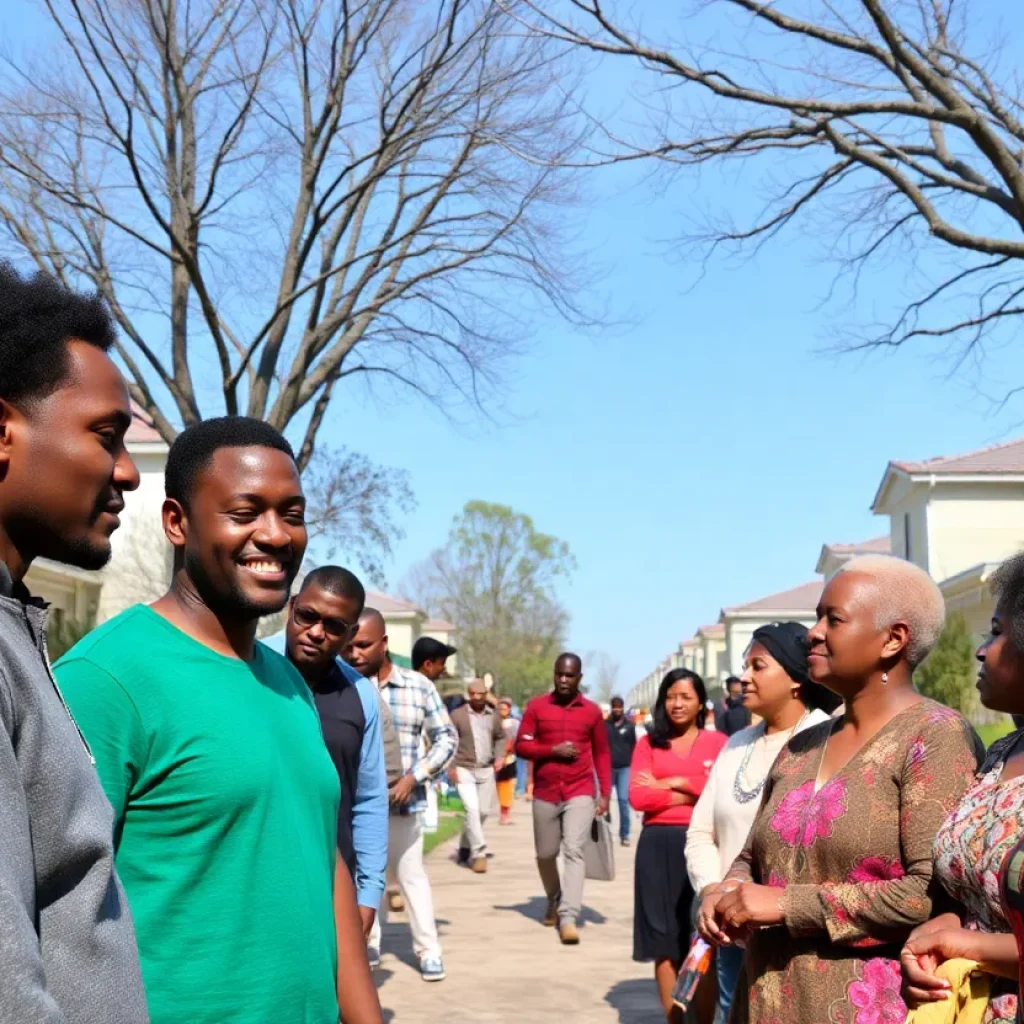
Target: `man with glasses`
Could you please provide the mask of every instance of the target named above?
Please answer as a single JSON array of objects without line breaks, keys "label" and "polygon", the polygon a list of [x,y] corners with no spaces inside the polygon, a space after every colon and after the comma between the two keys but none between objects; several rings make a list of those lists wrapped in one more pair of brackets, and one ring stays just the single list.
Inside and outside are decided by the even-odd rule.
[{"label": "man with glasses", "polygon": [[308,573],[298,594],[290,598],[286,630],[267,640],[268,645],[285,653],[313,692],[325,741],[342,785],[337,831],[337,849],[353,876],[364,933],[369,934],[383,895],[388,846],[388,795],[382,737],[381,700],[374,686],[339,657],[355,633],[365,600],[365,591],[357,576],[339,566],[323,566]]}]

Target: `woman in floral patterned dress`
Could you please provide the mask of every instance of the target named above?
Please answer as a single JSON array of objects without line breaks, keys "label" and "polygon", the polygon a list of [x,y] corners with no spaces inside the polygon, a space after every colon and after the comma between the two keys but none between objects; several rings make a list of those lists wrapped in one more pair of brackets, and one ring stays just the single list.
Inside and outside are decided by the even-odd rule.
[{"label": "woman in floral patterned dress", "polygon": [[[946,891],[959,905],[959,912],[943,914],[914,931],[901,954],[909,999],[915,1003],[947,998],[947,987],[932,972],[946,958],[961,957],[977,961],[993,978],[992,995],[984,1018],[985,1024],[1017,1021],[1018,999],[1018,950],[1000,893],[1001,873],[1013,849],[1024,834],[1024,732],[1019,730],[993,744],[974,783],[938,832],[935,847],[935,873]],[[988,708],[1012,714],[1024,713],[1024,555],[1018,555],[1004,563],[992,578],[997,601],[990,635],[976,655],[982,664],[978,684],[982,703]]]},{"label": "woman in floral patterned dress", "polygon": [[875,555],[852,560],[826,586],[809,639],[809,676],[845,698],[844,716],[794,735],[779,756],[766,783],[761,808],[746,845],[718,891],[703,900],[698,925],[704,936],[719,944],[746,941],[745,982],[738,988],[731,1019],[736,1024],[903,1024],[908,1011],[901,995],[900,948],[913,929],[931,914],[932,849],[936,831],[965,790],[977,765],[970,728],[961,715],[918,695],[910,679],[938,636],[944,617],[943,597],[925,572],[907,562]]}]

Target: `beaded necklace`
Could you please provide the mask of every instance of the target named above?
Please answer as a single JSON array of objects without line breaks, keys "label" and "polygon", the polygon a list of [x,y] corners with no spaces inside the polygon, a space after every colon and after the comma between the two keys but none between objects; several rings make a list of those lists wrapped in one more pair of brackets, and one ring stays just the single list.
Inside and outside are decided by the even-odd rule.
[{"label": "beaded necklace", "polygon": [[[755,786],[751,788],[747,784],[745,778],[746,771],[750,763],[755,748],[760,740],[766,739],[767,722],[763,722],[759,727],[760,733],[748,747],[735,778],[733,788],[733,794],[737,803],[744,804],[758,797],[762,791],[768,776],[767,772]],[[786,743],[804,721],[809,713],[809,708],[789,731],[786,737]]]}]

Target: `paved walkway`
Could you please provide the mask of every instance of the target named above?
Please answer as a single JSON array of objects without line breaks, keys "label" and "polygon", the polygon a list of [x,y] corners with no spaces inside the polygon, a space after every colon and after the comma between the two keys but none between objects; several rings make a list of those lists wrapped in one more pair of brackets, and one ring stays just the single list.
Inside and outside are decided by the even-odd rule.
[{"label": "paved walkway", "polygon": [[664,1024],[654,987],[652,966],[632,962],[633,850],[617,847],[617,879],[611,883],[587,882],[580,946],[561,947],[554,930],[540,925],[545,906],[533,852],[530,804],[517,800],[511,827],[488,822],[487,834],[493,855],[487,875],[478,876],[454,864],[456,841],[436,849],[427,860],[444,952],[447,980],[431,985],[420,980],[404,915],[395,915],[385,924],[382,961],[377,977],[386,1022],[397,1024],[503,1024],[514,1021],[536,1024],[576,1021],[586,1024]]}]

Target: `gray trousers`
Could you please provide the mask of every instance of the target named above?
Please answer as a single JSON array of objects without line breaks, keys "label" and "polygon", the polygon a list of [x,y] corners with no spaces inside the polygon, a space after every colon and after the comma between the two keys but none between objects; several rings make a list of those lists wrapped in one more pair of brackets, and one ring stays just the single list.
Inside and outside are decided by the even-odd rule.
[{"label": "gray trousers", "polygon": [[[534,799],[533,813],[535,848],[540,876],[549,902],[559,901],[558,914],[560,922],[575,922],[581,913],[585,875],[584,848],[595,814],[595,798],[588,796],[582,796],[557,804]],[[560,848],[563,856],[564,877],[560,884],[557,861]]]}]

